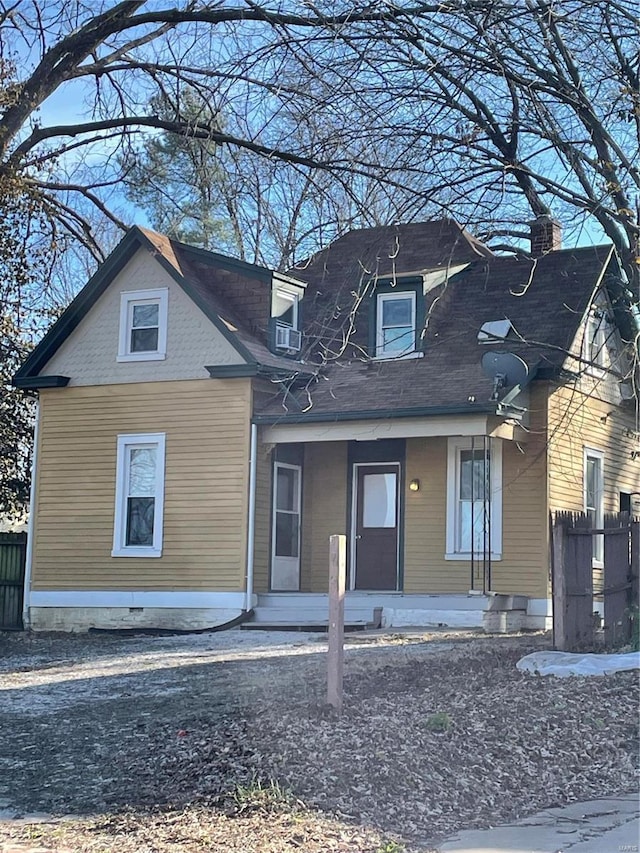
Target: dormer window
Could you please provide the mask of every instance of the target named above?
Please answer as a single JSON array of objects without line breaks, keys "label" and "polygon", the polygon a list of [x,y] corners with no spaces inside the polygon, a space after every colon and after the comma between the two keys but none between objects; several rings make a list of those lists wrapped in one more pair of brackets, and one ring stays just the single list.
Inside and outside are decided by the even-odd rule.
[{"label": "dormer window", "polygon": [[117,358],[120,362],[164,359],[166,355],[168,300],[168,288],[125,292],[121,293],[119,349]]},{"label": "dormer window", "polygon": [[298,329],[298,312],[299,295],[281,288],[277,288],[274,294],[273,302],[272,315],[276,320],[278,324],[286,326],[294,329]]},{"label": "dormer window", "polygon": [[395,292],[393,293],[380,293],[377,297],[377,318],[376,357],[391,357],[405,355],[415,350],[416,327],[416,292]]},{"label": "dormer window", "polygon": [[272,299],[272,309],[273,343],[276,351],[290,354],[300,352],[303,337],[299,328],[300,318],[300,292],[292,286],[278,286],[273,288]]},{"label": "dormer window", "polygon": [[378,279],[375,283],[374,294],[370,304],[369,329],[369,352],[372,357],[378,359],[397,359],[421,357],[419,329],[425,308],[423,285],[423,279],[414,275],[410,278],[386,279]]}]

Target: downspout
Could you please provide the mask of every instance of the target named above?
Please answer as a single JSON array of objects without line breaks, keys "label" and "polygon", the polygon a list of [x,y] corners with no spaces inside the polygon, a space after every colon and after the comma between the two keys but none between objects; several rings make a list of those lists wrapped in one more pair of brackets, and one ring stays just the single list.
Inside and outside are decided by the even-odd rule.
[{"label": "downspout", "polygon": [[255,539],[255,516],[257,465],[257,424],[251,424],[249,475],[248,527],[247,540],[246,594],[245,611],[252,611],[253,601],[254,561]]},{"label": "downspout", "polygon": [[27,541],[25,559],[25,571],[22,618],[24,630],[30,630],[30,599],[34,535],[36,511],[36,485],[40,416],[40,410],[39,399],[37,399],[34,432],[34,440],[31,464],[31,474],[29,504],[29,514],[27,530]]}]

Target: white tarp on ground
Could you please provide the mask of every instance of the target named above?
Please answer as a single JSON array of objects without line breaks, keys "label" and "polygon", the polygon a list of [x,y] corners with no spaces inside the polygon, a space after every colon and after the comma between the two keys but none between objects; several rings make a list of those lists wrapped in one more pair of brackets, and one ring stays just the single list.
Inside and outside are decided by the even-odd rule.
[{"label": "white tarp on ground", "polygon": [[540,675],[553,675],[564,677],[575,675],[580,676],[601,676],[629,670],[640,669],[640,652],[633,652],[621,654],[581,654],[558,651],[547,651],[529,654],[520,660],[516,665],[519,670]]}]

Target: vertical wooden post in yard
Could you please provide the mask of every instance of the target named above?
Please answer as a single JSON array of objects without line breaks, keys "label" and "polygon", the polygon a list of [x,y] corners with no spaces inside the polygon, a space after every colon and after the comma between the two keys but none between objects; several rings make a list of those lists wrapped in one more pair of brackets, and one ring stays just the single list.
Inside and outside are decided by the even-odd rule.
[{"label": "vertical wooden post in yard", "polygon": [[333,706],[339,713],[342,709],[343,699],[344,639],[344,602],[346,579],[346,535],[331,535],[329,550],[330,554],[329,577],[329,614],[327,700],[329,705]]}]

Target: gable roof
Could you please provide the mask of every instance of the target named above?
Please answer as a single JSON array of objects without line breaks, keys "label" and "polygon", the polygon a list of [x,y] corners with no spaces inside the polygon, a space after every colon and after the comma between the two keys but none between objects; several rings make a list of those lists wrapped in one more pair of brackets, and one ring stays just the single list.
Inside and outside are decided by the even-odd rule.
[{"label": "gable roof", "polygon": [[[495,411],[496,403],[491,401],[492,381],[482,372],[481,357],[489,350],[515,353],[524,359],[533,375],[552,375],[562,367],[586,309],[612,257],[613,248],[609,245],[556,251],[536,259],[501,256],[484,256],[427,294],[423,357],[392,360],[354,360],[329,364],[301,390],[290,390],[285,395],[272,393],[263,395],[255,418],[257,422],[331,420],[370,417],[394,417],[425,413]],[[477,337],[483,323],[509,318],[513,327],[504,343],[480,344]]]},{"label": "gable roof", "polygon": [[260,368],[290,375],[293,360],[273,355],[265,344],[252,335],[241,318],[219,298],[215,290],[214,275],[202,272],[202,259],[206,260],[206,269],[233,273],[254,282],[268,292],[273,273],[269,269],[185,245],[145,228],[133,226],[38,344],[12,379],[17,387],[40,387],[66,384],[65,377],[38,377],[39,373],[62,344],[70,335],[119,273],[140,249],[147,249],[236,350],[241,360],[258,372]]}]

